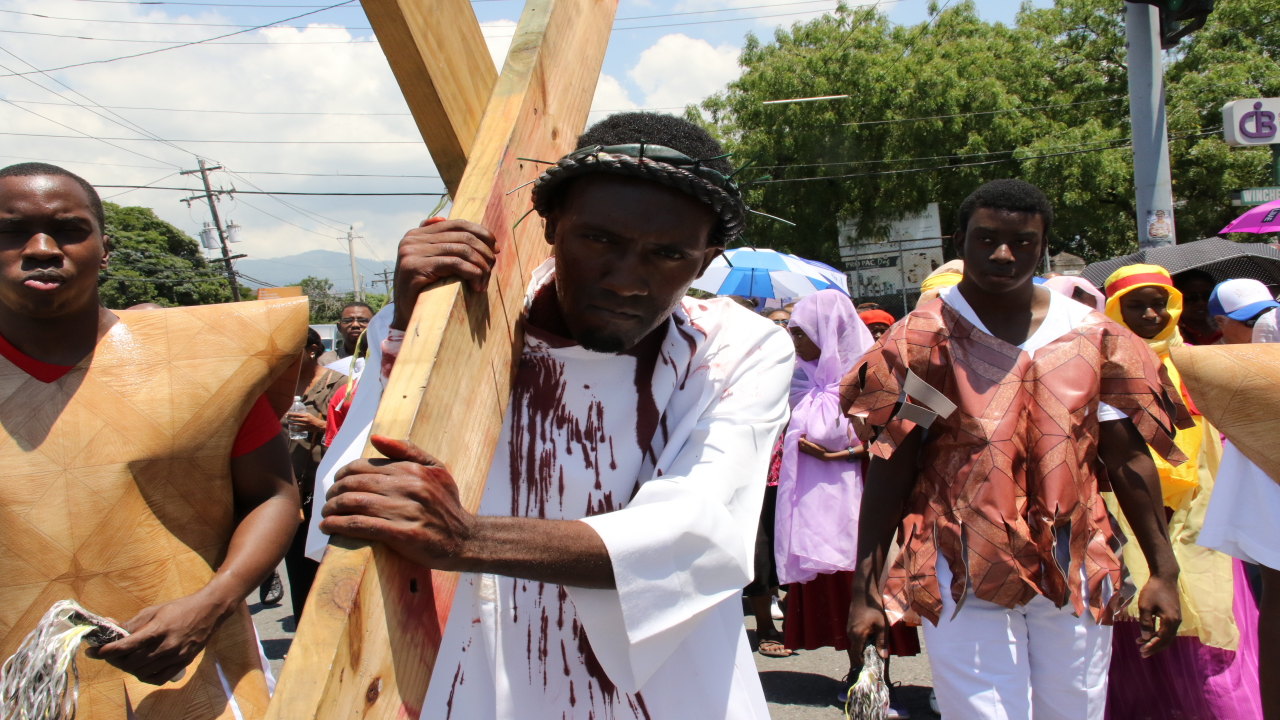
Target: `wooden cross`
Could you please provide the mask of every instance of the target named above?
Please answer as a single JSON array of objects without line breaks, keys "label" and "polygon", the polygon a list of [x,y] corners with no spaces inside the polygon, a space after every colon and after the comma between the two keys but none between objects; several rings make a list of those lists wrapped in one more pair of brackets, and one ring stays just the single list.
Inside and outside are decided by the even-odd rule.
[{"label": "wooden cross", "polygon": [[[465,507],[477,510],[508,403],[522,336],[518,325],[529,275],[550,253],[539,222],[514,223],[532,207],[528,184],[542,168],[519,157],[554,161],[571,150],[588,114],[616,8],[616,0],[528,0],[501,74],[495,72],[469,0],[361,0],[454,203],[451,217],[477,221],[494,232],[501,252],[486,293],[473,293],[454,280],[442,283],[420,295],[373,426],[374,433],[410,439],[443,461],[456,479]],[[272,720],[359,718],[413,720],[419,717],[458,579],[453,573],[427,571],[382,548],[339,538],[332,542],[321,565],[266,717]]]}]

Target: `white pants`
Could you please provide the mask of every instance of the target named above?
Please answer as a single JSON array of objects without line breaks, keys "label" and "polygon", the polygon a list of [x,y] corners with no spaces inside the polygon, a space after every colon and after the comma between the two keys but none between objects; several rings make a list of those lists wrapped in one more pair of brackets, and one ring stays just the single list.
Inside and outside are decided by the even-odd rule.
[{"label": "white pants", "polygon": [[1082,619],[1072,615],[1069,608],[1059,609],[1041,595],[1020,608],[1008,609],[969,595],[953,621],[955,606],[948,589],[951,574],[940,556],[938,573],[942,589],[943,610],[937,627],[925,621],[924,630],[937,699],[943,717],[952,720],[1103,720],[1105,710],[1112,637],[1111,627],[1096,625],[1087,611]]}]

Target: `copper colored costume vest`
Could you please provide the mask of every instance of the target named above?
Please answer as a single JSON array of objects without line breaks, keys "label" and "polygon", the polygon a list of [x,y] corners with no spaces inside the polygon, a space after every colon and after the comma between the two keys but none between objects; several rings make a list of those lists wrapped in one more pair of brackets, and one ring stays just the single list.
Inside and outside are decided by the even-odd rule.
[{"label": "copper colored costume vest", "polygon": [[877,457],[888,458],[914,427],[912,407],[924,404],[904,389],[910,372],[957,406],[948,417],[938,417],[929,427],[921,453],[918,479],[908,500],[900,536],[904,542],[886,585],[886,607],[892,618],[916,615],[937,622],[942,607],[936,567],[940,555],[953,571],[952,596],[959,602],[967,590],[977,597],[1010,608],[1026,603],[1039,593],[1060,606],[1072,602],[1076,615],[1088,608],[1096,619],[1106,622],[1121,600],[1120,593],[1104,593],[1104,580],[1116,591],[1122,587],[1118,539],[1099,491],[1106,477],[1097,454],[1099,400],[1127,413],[1147,442],[1169,458],[1180,455],[1173,443],[1174,419],[1184,412],[1176,393],[1163,380],[1156,357],[1138,337],[1097,313],[1031,355],[977,328],[940,300],[935,300],[896,324],[844,381],[844,405]]},{"label": "copper colored costume vest", "polygon": [[[0,657],[9,657],[54,601],[72,597],[91,611],[124,621],[146,607],[188,595],[203,587],[223,560],[235,523],[229,461],[232,443],[253,402],[265,391],[280,414],[287,408],[295,379],[287,372],[298,359],[306,327],[306,301],[291,300],[117,313],[119,320],[90,355],[59,380],[45,384],[0,357],[0,462],[6,470],[0,493]],[[158,687],[145,684],[105,663],[80,656],[80,720],[219,720],[233,717],[217,672],[219,666],[246,720],[262,716],[268,697],[248,608],[243,603],[214,633],[207,648],[187,669],[183,680]]]}]

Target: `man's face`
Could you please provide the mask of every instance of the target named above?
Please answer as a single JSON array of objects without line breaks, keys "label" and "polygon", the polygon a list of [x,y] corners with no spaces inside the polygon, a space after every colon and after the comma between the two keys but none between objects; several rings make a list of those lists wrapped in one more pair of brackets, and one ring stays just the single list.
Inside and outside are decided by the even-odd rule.
[{"label": "man's face", "polygon": [[1183,306],[1182,320],[1197,325],[1209,323],[1208,302],[1214,286],[1212,282],[1197,278],[1181,283],[1179,288],[1182,292]]},{"label": "man's face", "polygon": [[343,309],[338,322],[344,342],[344,347],[348,350],[354,350],[357,341],[362,332],[366,329],[373,315],[369,309],[362,306],[351,306]]},{"label": "man's face", "polygon": [[98,274],[108,263],[107,242],[84,189],[70,177],[51,175],[0,178],[0,306],[10,312],[31,317],[54,318],[98,307]]},{"label": "man's face", "polygon": [[604,175],[592,175],[576,179],[567,189],[559,208],[547,219],[547,238],[554,248],[557,295],[565,322],[573,339],[587,349],[602,352],[621,352],[631,348],[668,318],[689,287],[722,249],[707,245],[717,218],[709,207],[687,195],[646,180]]},{"label": "man's face", "polygon": [[992,295],[1002,295],[1029,284],[1044,251],[1045,229],[1043,217],[1036,213],[1010,211],[979,207],[970,217],[963,235],[958,236],[960,252],[964,261],[964,285],[967,290],[973,290]]},{"label": "man's face", "polygon": [[1152,339],[1162,332],[1171,320],[1168,310],[1169,291],[1155,286],[1145,286],[1130,291],[1120,298],[1121,315],[1126,325],[1136,334],[1145,339]]},{"label": "man's face", "polygon": [[890,326],[884,323],[871,323],[866,326],[874,340],[878,340],[886,333]]},{"label": "man's face", "polygon": [[1253,342],[1253,322],[1246,322],[1235,320],[1225,316],[1216,316],[1215,320],[1223,334],[1223,339],[1226,344],[1246,344]]}]

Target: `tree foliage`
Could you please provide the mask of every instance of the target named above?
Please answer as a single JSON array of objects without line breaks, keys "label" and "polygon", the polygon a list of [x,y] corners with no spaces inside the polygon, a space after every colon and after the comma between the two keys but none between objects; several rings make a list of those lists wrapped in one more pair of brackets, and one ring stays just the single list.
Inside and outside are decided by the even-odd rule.
[{"label": "tree foliage", "polygon": [[[342,308],[356,299],[353,292],[339,293],[334,292],[334,285],[330,278],[307,276],[297,283],[309,299],[310,305],[310,320],[311,324],[334,323],[339,319]],[[376,314],[389,300],[385,294],[366,293],[363,301],[369,305]]]},{"label": "tree foliage", "polygon": [[229,302],[231,295],[227,279],[220,269],[206,262],[196,241],[172,225],[162,220],[150,209],[139,207],[123,207],[107,201],[104,205],[106,220],[106,230],[111,250],[109,266],[100,276],[99,290],[103,304],[109,308],[123,309],[139,303],[154,303],[164,306],[182,306]]},{"label": "tree foliage", "polygon": [[[944,234],[951,234],[955,207],[975,186],[997,177],[1021,177],[1042,187],[1056,205],[1053,251],[1068,250],[1093,261],[1136,248],[1124,30],[1124,4],[1118,0],[1060,0],[1050,9],[1022,8],[1013,27],[981,20],[972,1],[930,8],[930,21],[912,26],[894,25],[873,8],[840,7],[835,13],[776,32],[770,43],[750,36],[740,59],[745,72],[723,92],[686,113],[722,138],[739,161],[755,163],[741,174],[751,207],[796,222],[794,228],[756,215],[748,223],[749,242],[838,263],[837,225],[842,218],[858,218],[860,237],[882,236],[891,222],[937,201],[942,208]],[[1230,148],[1221,140],[1219,107],[1231,99],[1280,93],[1278,11],[1271,0],[1221,0],[1206,26],[1166,56],[1167,95],[1178,231],[1183,241],[1209,236],[1239,212],[1228,203],[1231,190],[1268,183],[1268,151]],[[843,94],[850,99],[764,105],[766,100]]]}]

